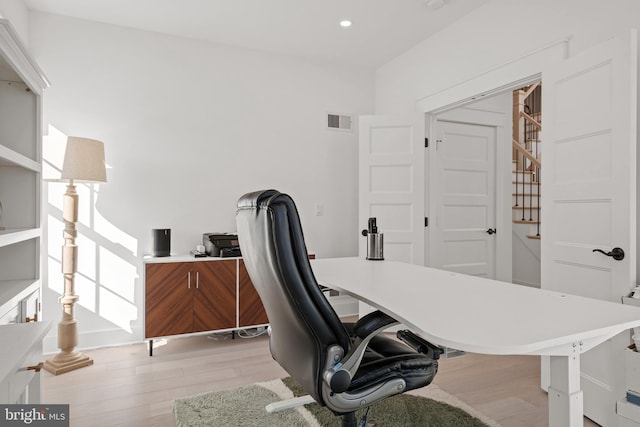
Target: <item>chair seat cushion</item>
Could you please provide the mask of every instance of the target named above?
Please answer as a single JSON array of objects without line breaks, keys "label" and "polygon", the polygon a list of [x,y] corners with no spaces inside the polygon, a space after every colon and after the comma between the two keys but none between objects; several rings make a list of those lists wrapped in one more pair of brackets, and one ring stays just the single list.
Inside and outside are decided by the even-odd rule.
[{"label": "chair seat cushion", "polygon": [[[438,366],[437,361],[426,355],[417,352],[394,338],[383,335],[377,335],[370,341],[358,370],[352,380],[347,392],[356,392],[360,389],[384,382],[394,378],[403,378],[406,383],[406,391],[422,387],[431,383],[437,372]],[[344,324],[351,336],[353,330],[352,324]]]}]

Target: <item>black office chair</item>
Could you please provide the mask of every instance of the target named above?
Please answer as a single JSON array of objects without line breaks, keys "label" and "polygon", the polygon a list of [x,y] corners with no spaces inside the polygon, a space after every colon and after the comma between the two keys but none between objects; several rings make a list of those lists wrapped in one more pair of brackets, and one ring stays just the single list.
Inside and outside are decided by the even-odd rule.
[{"label": "black office chair", "polygon": [[273,190],[248,193],[239,199],[236,215],[239,243],[247,270],[267,312],[270,325],[270,349],[273,357],[319,405],[327,407],[342,418],[342,426],[355,426],[357,422],[355,412],[385,398],[430,384],[437,371],[440,349],[407,331],[401,331],[400,337],[421,353],[396,340],[379,334],[383,330],[399,322],[378,310],[351,324],[342,323],[320,289],[310,265],[297,210],[291,197]]}]

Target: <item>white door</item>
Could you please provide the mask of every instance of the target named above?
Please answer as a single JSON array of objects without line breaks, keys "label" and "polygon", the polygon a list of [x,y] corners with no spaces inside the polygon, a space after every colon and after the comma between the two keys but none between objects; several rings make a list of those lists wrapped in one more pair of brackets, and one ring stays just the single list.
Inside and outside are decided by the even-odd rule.
[{"label": "white door", "polygon": [[[566,60],[543,73],[544,149],[541,204],[541,276],[543,288],[600,299],[620,302],[620,298],[636,283],[636,159],[637,35],[634,30],[631,35],[613,39]],[[629,341],[628,332],[585,353],[581,359],[581,387],[584,392],[584,411],[586,416],[603,425],[617,425],[615,401],[624,396],[624,365],[622,356],[625,343]],[[609,254],[615,248],[621,248],[626,255],[620,261],[593,250],[597,248]],[[543,387],[547,387],[546,367],[543,363]]]},{"label": "white door", "polygon": [[435,124],[436,132],[434,167],[430,175],[431,179],[432,198],[436,215],[433,221],[433,232],[430,244],[430,265],[434,267],[465,274],[495,279],[496,225],[496,172],[496,127],[473,124],[438,120]]},{"label": "white door", "polygon": [[[425,124],[424,113],[406,116],[360,116],[359,121],[359,224],[362,230],[367,228],[368,218],[375,216],[379,232],[384,234],[384,259],[424,265],[424,229],[425,193],[424,189],[425,157]],[[361,236],[360,257],[366,257],[366,238]]]}]

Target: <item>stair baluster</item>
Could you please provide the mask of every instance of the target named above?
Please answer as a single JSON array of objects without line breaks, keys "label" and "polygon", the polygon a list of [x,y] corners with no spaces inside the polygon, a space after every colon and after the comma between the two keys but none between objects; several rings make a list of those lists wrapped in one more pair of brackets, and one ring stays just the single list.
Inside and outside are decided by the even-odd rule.
[{"label": "stair baluster", "polygon": [[[533,126],[529,125],[529,132],[525,132],[525,139],[528,139],[527,149],[533,152],[532,147],[533,141],[535,140],[536,132],[537,128]],[[533,221],[533,215],[532,196],[532,192],[534,176],[532,174],[530,181],[530,188],[529,211],[530,215],[529,216],[529,221]],[[535,110],[535,96],[533,96],[531,101],[531,105],[530,112],[535,119],[536,108]],[[531,167],[533,173],[533,163]],[[530,136],[532,134],[533,138]],[[534,92],[535,95],[535,89]]]},{"label": "stair baluster", "polygon": [[[535,107],[536,116],[535,117],[538,122],[542,124],[541,105],[541,101],[542,91],[539,85],[534,92],[533,100]],[[538,184],[537,200],[538,214],[538,219],[536,227],[536,236],[539,237],[540,235],[540,217],[541,213],[540,198],[540,186],[539,188],[540,180],[540,169],[538,166],[536,169],[536,181]],[[535,128],[536,152],[536,158],[539,159],[539,154],[540,132],[540,128]]]},{"label": "stair baluster", "polygon": [[[538,194],[537,198],[538,214],[538,223],[536,229],[536,236],[540,238],[540,213],[542,212],[540,204],[540,168],[539,165],[536,169],[536,180],[538,183]],[[542,124],[542,87],[538,86],[536,90],[536,98],[538,101],[538,123]],[[536,129],[536,157],[539,161],[540,157],[539,149],[540,141],[540,129]]]},{"label": "stair baluster", "polygon": [[524,222],[525,218],[525,183],[526,161],[526,157],[527,156],[523,155],[522,172],[522,219]]},{"label": "stair baluster", "polygon": [[[519,194],[518,192],[519,190],[517,178],[518,177],[517,172],[518,174],[518,169],[517,150],[516,152],[516,160],[514,160],[516,165],[515,176],[516,177],[515,186],[515,207],[519,207]],[[513,177],[513,172],[512,175]]]},{"label": "stair baluster", "polygon": [[[525,122],[525,150],[531,150],[532,146],[531,138],[530,134],[532,127]],[[533,177],[534,176],[530,175],[529,186],[529,221],[533,221],[532,215],[533,211],[531,201],[531,194],[533,183]],[[529,171],[530,167],[526,167],[527,171]]]},{"label": "stair baluster", "polygon": [[[541,216],[540,203],[540,185],[539,187],[540,179],[540,168],[536,167],[536,177],[538,184],[537,198],[538,214],[538,220],[536,226],[536,236],[540,238],[540,220]],[[536,157],[537,155],[539,153],[536,153]]]}]

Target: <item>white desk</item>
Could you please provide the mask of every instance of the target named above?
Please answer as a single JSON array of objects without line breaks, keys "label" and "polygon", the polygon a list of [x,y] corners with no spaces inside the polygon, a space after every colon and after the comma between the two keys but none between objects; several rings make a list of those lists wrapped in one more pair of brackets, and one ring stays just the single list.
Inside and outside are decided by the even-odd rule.
[{"label": "white desk", "polygon": [[640,325],[640,308],[598,300],[536,289],[414,265],[388,261],[368,261],[358,258],[313,259],[312,266],[317,280],[322,284],[340,291],[369,304],[392,316],[426,339],[440,345],[471,352],[488,354],[551,355],[551,383],[549,391],[549,425],[553,427],[578,427],[583,425],[583,399],[580,387],[580,354],[626,330]]}]

